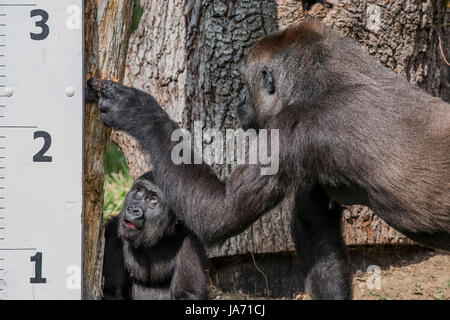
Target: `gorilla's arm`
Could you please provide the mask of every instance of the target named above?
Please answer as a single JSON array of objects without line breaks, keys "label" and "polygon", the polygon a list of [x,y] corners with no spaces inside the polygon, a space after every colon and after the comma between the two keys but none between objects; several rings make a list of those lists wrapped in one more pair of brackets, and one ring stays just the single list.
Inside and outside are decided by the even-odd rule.
[{"label": "gorilla's arm", "polygon": [[[234,169],[232,173],[224,183],[220,181],[207,165],[173,165],[170,159],[163,161],[153,155],[152,160],[156,174],[155,180],[170,197],[171,206],[178,208],[174,211],[183,214],[179,218],[204,242],[208,245],[221,241],[242,232],[262,215],[273,207],[281,200],[283,192],[276,176],[261,176],[257,165],[242,165]],[[150,154],[155,155],[154,149],[146,149]]]},{"label": "gorilla's arm", "polygon": [[142,151],[150,155],[153,168],[155,182],[165,193],[171,206],[185,224],[191,230],[206,244],[210,245],[235,235],[243,231],[263,214],[272,208],[282,199],[284,192],[280,178],[280,174],[269,176],[260,175],[260,165],[241,165],[235,168],[232,173],[225,182],[220,181],[208,165],[188,164],[175,165],[171,159],[171,151],[176,142],[171,141],[172,132],[179,127],[160,106],[152,96],[136,89],[127,87],[111,81],[103,80],[90,80],[88,85],[98,91],[100,96],[99,103],[103,122],[108,126],[118,130],[124,131],[136,138],[140,144]]}]

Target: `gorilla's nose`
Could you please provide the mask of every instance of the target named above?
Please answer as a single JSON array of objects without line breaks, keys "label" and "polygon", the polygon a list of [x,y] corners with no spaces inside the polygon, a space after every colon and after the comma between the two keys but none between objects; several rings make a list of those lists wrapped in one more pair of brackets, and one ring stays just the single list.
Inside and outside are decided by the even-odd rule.
[{"label": "gorilla's nose", "polygon": [[130,225],[132,225],[138,229],[142,227],[144,222],[144,211],[142,208],[138,207],[128,207],[126,211],[125,220]]},{"label": "gorilla's nose", "polygon": [[143,212],[142,208],[138,207],[128,207],[127,210],[127,214],[134,219],[139,219],[143,217]]}]

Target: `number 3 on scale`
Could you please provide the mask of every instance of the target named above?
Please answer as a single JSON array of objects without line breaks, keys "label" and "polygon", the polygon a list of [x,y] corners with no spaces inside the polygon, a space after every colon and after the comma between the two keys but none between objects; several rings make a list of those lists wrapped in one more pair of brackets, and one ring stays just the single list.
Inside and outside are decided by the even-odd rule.
[{"label": "number 3 on scale", "polygon": [[35,9],[30,12],[30,17],[40,16],[42,20],[36,21],[35,26],[41,28],[41,33],[34,33],[30,32],[30,36],[32,40],[43,40],[48,37],[49,33],[49,26],[46,24],[49,18],[49,17],[48,13],[44,10],[40,9]]}]

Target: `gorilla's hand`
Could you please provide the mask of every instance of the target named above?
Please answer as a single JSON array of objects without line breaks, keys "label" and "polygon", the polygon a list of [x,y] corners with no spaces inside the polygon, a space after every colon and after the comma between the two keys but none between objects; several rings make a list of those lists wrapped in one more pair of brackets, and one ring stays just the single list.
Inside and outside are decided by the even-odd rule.
[{"label": "gorilla's hand", "polygon": [[92,78],[88,81],[87,98],[96,94],[102,116],[102,120],[106,126],[110,127],[117,130],[122,130],[131,133],[140,126],[135,119],[147,119],[147,125],[150,123],[151,115],[162,111],[161,107],[152,96],[133,88],[127,87],[119,83],[109,80],[100,80]]},{"label": "gorilla's hand", "polygon": [[141,149],[146,153],[151,153],[153,157],[158,157],[166,162],[170,160],[170,154],[172,143],[170,139],[174,130],[178,128],[178,124],[171,120],[167,113],[160,106],[153,96],[137,89],[128,87],[114,81],[106,80],[90,79],[88,82],[88,90],[93,91],[98,98],[99,106],[101,113],[101,118],[105,125],[114,129],[123,131],[136,138],[140,145]]},{"label": "gorilla's hand", "polygon": [[90,87],[86,87],[88,88],[85,88],[85,102],[99,102],[100,94],[94,89]]}]

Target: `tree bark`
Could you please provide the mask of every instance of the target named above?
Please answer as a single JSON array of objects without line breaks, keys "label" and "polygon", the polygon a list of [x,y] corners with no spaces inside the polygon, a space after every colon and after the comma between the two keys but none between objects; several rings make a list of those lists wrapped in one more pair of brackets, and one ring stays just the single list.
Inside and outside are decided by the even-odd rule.
[{"label": "tree bark", "polygon": [[[140,25],[130,39],[125,80],[125,84],[151,93],[170,115],[176,121],[182,126],[182,116],[186,101],[185,97],[186,63],[188,56],[185,43],[186,35],[186,20],[185,11],[189,0],[178,0],[156,1],[141,0],[141,4],[144,10]],[[141,153],[135,140],[127,134],[120,132],[112,132],[112,139],[124,153],[126,157],[131,176],[135,179],[149,169],[149,160]]]},{"label": "tree bark", "polygon": [[[293,0],[188,0],[180,1],[171,0],[167,1],[142,1],[144,12],[140,26],[130,40],[125,83],[151,93],[181,126],[190,129],[194,121],[202,121],[204,129],[213,128],[222,130],[239,127],[236,109],[243,84],[239,70],[239,63],[254,43],[266,35],[277,31],[292,23],[303,20],[306,15],[299,1]],[[442,2],[428,0],[394,1],[372,0],[333,1],[337,4],[330,10],[317,3],[307,14],[321,18],[331,26],[346,35],[356,38],[374,57],[409,81],[420,86],[431,94],[448,99],[449,86],[448,71],[438,47],[438,36],[442,39],[448,54],[449,42],[447,28],[441,27],[446,13]],[[288,199],[242,233],[209,251],[210,256],[222,256],[246,253],[250,251],[261,253],[293,250],[289,225],[292,200]],[[345,239],[349,245],[384,243],[411,243],[408,239],[388,226],[365,207],[353,206],[346,210],[343,218]],[[117,132],[114,137],[124,152],[134,177],[148,169],[146,162],[131,139]],[[225,165],[213,165],[219,177],[225,178],[233,168]],[[209,141],[203,141],[204,148]]]},{"label": "tree bark", "polygon": [[[85,108],[84,172],[84,226],[83,289],[83,299],[100,299],[102,295],[102,268],[104,239],[102,225],[103,203],[103,180],[104,154],[110,131],[102,123],[99,111],[96,104],[88,103]],[[85,1],[85,64],[86,80],[92,77],[107,78],[118,81],[123,79],[126,56],[132,18],[133,6],[133,1],[104,0]]]}]

